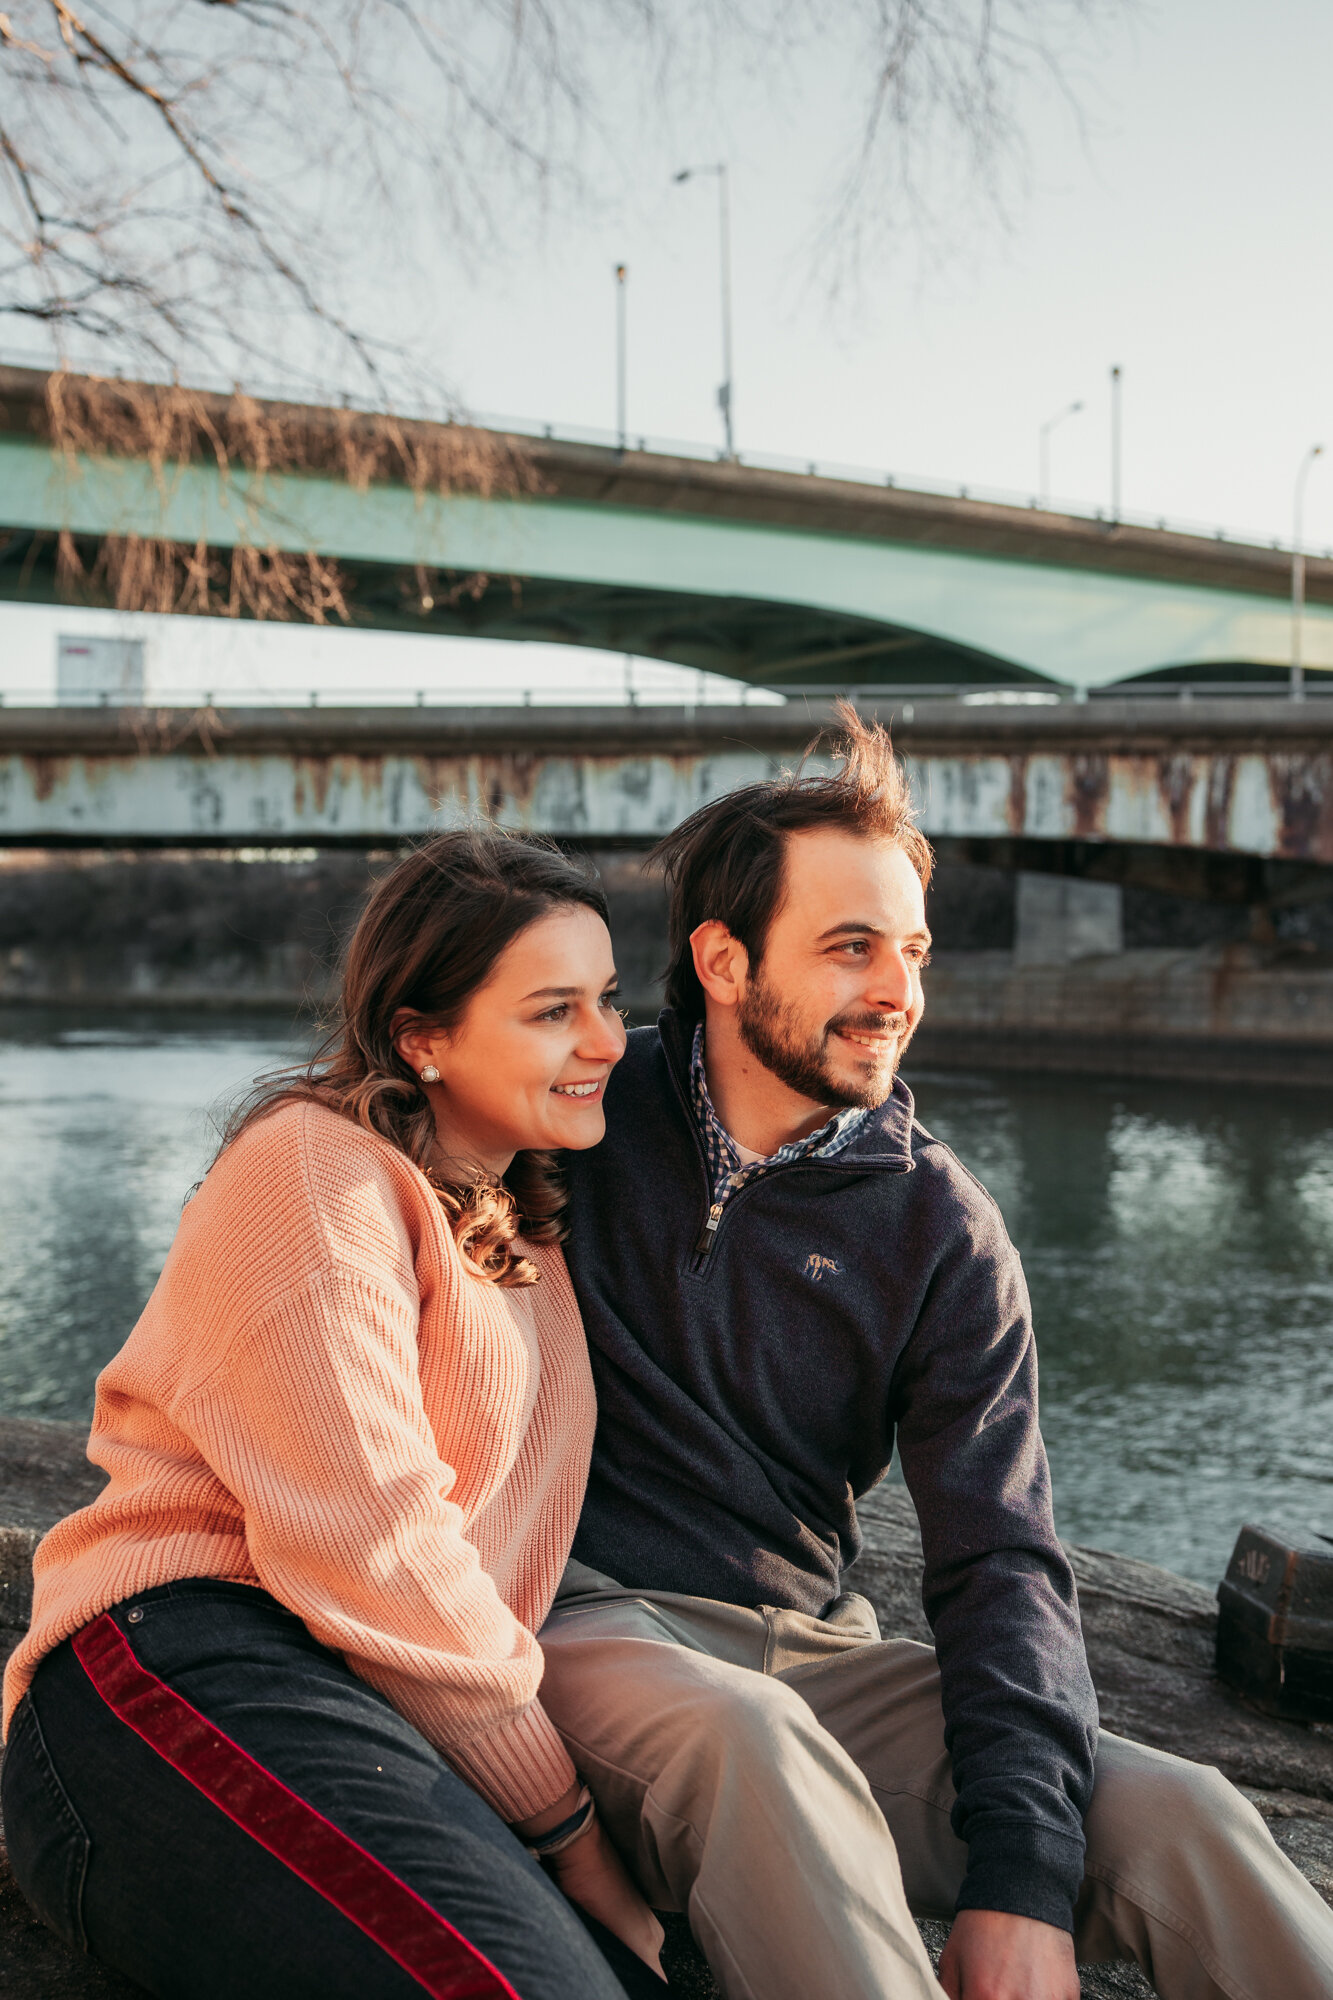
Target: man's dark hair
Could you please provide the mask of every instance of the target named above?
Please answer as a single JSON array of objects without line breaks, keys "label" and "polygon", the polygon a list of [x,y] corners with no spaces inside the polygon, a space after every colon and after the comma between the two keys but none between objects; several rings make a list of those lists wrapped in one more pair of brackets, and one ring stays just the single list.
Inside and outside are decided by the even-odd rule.
[{"label": "man's dark hair", "polygon": [[796,770],[735,790],[698,809],[658,843],[649,859],[661,866],[669,893],[669,962],[665,978],[667,1004],[697,1018],[704,1013],[704,995],[694,967],[690,938],[704,921],[719,920],[746,949],[752,973],[759,968],[770,925],[781,901],[785,842],[790,833],[828,827],[897,845],[906,853],[925,887],[934,865],[929,844],[917,826],[907,781],[883,725],[865,722],[847,702],[837,703],[840,730],[831,747],[838,761],[835,770],[808,772],[804,765],[823,739],[817,738]]}]

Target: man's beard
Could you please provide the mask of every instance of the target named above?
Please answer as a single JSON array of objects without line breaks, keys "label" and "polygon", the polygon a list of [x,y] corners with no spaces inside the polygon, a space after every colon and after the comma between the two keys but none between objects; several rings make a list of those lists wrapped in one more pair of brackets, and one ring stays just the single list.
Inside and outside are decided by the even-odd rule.
[{"label": "man's beard", "polygon": [[[877,1108],[891,1095],[894,1076],[913,1031],[905,1015],[852,1010],[836,1017],[812,1034],[800,1025],[793,1007],[782,1002],[759,973],[750,981],[737,1009],[737,1026],[742,1041],[754,1056],[788,1088],[815,1103],[839,1109],[853,1107]],[[836,1032],[897,1033],[898,1039],[889,1059],[877,1059],[868,1050],[863,1061],[854,1063],[852,1075],[837,1073],[828,1040]]]}]

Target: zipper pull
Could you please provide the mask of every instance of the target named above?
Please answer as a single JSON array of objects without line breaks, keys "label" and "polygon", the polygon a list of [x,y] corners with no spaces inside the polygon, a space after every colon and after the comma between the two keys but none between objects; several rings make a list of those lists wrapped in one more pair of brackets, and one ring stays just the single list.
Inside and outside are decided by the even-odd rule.
[{"label": "zipper pull", "polygon": [[715,1202],[711,1207],[702,1231],[695,1247],[695,1255],[701,1259],[706,1259],[710,1253],[723,1210],[723,1203]]}]

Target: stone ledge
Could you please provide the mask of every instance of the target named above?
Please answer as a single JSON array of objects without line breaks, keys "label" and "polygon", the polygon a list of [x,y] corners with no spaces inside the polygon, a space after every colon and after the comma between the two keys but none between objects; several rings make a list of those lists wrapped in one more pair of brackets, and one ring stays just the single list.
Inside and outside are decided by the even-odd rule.
[{"label": "stone ledge", "polygon": [[[1077,1574],[1086,1642],[1105,1726],[1115,1732],[1219,1768],[1258,1806],[1280,1847],[1333,1906],[1333,1726],[1295,1724],[1260,1715],[1218,1682],[1212,1670],[1216,1604],[1210,1591],[1146,1563],[1075,1544],[1069,1551]],[[0,1418],[0,1653],[12,1650],[29,1615],[31,1551],[41,1533],[65,1513],[93,1498],[104,1481],[85,1459],[83,1427]],[[13,1881],[0,1844],[0,1995],[17,2000],[117,2000],[141,1991],[132,1983],[65,1948],[29,1911]],[[848,1580],[873,1602],[885,1634],[930,1641],[920,1602],[922,1557],[914,1510],[904,1488],[885,1483],[860,1505],[866,1548]],[[716,1987],[680,1916],[667,1918],[670,1991],[690,2000],[718,2000]],[[1152,1990],[1136,1967],[1119,1963],[1082,1969],[1083,2000],[1153,2000]],[[948,1934],[948,1925],[926,1921],[919,1926],[935,1960]]]}]

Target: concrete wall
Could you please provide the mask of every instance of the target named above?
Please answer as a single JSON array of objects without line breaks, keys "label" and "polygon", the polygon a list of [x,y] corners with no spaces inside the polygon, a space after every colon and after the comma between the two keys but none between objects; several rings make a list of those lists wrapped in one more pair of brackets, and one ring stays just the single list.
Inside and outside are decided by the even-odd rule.
[{"label": "concrete wall", "polygon": [[1090,1070],[1116,1074],[1270,1081],[1333,1087],[1333,963],[1326,954],[1281,947],[1233,944],[1176,949],[1139,949],[1095,957],[1024,962],[1010,952],[937,953],[929,978],[927,1017],[910,1061],[1033,1070]]},{"label": "concrete wall", "polygon": [[327,998],[340,944],[360,907],[377,863],[363,854],[330,853],[296,863],[216,857],[10,854],[0,872],[0,1000],[49,1005],[318,1006]]},{"label": "concrete wall", "polygon": [[[339,957],[371,883],[393,858],[390,854],[326,851],[296,859],[247,859],[234,855],[11,852],[0,854],[0,1004],[318,1009],[333,999]],[[659,886],[644,879],[635,857],[611,853],[593,856],[613,904],[618,957],[624,989],[634,1010],[652,1017],[658,1005],[653,981],[665,958],[665,905]]]},{"label": "concrete wall", "polygon": [[[1243,906],[1209,905],[1151,891],[955,864],[940,869],[929,903],[938,948],[928,980],[928,1014],[912,1062],[1273,1078],[1333,1085],[1333,902],[1258,913]],[[339,953],[373,878],[393,857],[328,851],[287,861],[189,853],[138,855],[13,853],[0,858],[0,1004],[317,1009],[333,998]],[[632,1013],[650,1021],[660,1004],[656,977],[665,962],[665,899],[633,850],[594,853],[611,901],[619,969]]]}]

